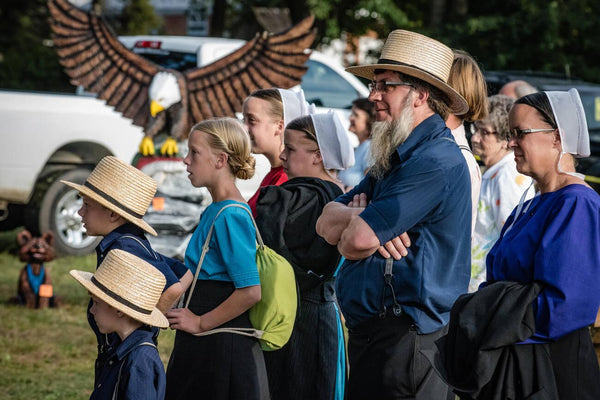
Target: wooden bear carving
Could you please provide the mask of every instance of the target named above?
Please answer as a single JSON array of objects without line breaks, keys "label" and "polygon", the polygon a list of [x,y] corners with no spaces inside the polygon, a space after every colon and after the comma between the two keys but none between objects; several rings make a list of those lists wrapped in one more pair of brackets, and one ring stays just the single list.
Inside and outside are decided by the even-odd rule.
[{"label": "wooden bear carving", "polygon": [[52,290],[52,286],[49,267],[45,266],[44,263],[53,260],[55,256],[55,252],[53,247],[54,235],[50,232],[46,232],[40,237],[34,237],[29,231],[23,230],[17,236],[17,241],[20,247],[19,254],[19,259],[27,264],[22,269],[19,276],[17,295],[17,299],[19,303],[24,305],[28,308],[44,308],[57,306]]}]

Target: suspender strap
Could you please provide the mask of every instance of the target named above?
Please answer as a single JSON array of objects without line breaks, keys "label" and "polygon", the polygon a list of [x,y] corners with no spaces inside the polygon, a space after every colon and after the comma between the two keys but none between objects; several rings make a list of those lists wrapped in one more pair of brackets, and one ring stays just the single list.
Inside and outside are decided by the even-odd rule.
[{"label": "suspender strap", "polygon": [[381,307],[379,315],[380,318],[385,318],[387,313],[387,308],[385,304],[385,298],[386,288],[389,287],[391,292],[394,305],[392,309],[394,315],[399,317],[402,313],[402,309],[396,298],[395,292],[393,284],[393,265],[394,259],[390,257],[386,259],[384,275],[384,287],[382,291]]}]

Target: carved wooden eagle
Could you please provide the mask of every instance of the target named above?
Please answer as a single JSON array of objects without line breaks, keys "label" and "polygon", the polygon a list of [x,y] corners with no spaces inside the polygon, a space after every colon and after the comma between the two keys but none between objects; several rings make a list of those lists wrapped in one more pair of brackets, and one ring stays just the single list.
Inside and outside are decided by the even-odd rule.
[{"label": "carved wooden eagle", "polygon": [[316,31],[312,28],[314,17],[309,17],[284,32],[274,34],[266,32],[257,35],[236,51],[208,65],[181,72],[164,68],[134,53],[121,44],[103,19],[92,12],[86,12],[75,7],[66,0],[49,0],[50,22],[53,33],[53,39],[60,61],[73,84],[80,85],[132,120],[134,124],[144,128],[145,136],[139,150],[145,155],[154,153],[152,137],[167,128],[168,113],[171,120],[170,137],[161,149],[161,153],[172,155],[177,153],[176,140],[186,139],[192,124],[213,117],[232,116],[241,111],[243,100],[256,89],[274,87],[289,88],[299,84],[307,69],[304,65],[310,54],[307,50],[315,39]]}]

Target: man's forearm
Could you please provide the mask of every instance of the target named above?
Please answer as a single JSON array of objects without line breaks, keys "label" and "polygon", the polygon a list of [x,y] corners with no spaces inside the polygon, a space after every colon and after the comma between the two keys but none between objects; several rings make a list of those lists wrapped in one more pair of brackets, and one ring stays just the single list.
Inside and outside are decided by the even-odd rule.
[{"label": "man's forearm", "polygon": [[343,232],[348,226],[352,217],[360,213],[363,209],[352,208],[337,202],[329,202],[324,208],[321,215],[318,219],[316,225],[316,232],[326,240],[330,245],[337,245],[341,238]]}]

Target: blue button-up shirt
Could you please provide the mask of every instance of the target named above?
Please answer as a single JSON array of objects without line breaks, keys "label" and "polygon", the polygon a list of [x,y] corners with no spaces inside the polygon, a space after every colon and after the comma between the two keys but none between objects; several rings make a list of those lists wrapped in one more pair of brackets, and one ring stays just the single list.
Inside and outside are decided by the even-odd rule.
[{"label": "blue button-up shirt", "polygon": [[152,346],[141,344],[146,343],[152,344],[153,333],[146,327],[141,327],[129,335],[117,348],[106,364],[101,373],[89,400],[111,400],[118,380],[117,399],[162,400],[165,394],[166,380],[164,368],[157,349]]},{"label": "blue button-up shirt", "polygon": [[[403,144],[392,154],[392,166],[383,178],[378,181],[369,175],[351,191],[337,198],[337,202],[347,205],[355,194],[365,193],[370,203],[360,215],[376,234],[381,245],[407,231],[412,243],[408,255],[393,263],[393,286],[397,302],[401,304],[403,311],[411,317],[420,333],[432,333],[447,324],[451,306],[459,295],[466,292],[470,277],[470,244],[471,210],[470,179],[466,161],[441,117],[435,114],[418,125]],[[365,259],[353,261],[346,259],[339,273],[336,288],[338,299],[349,328],[377,316],[384,305],[389,308],[394,304],[390,287],[384,288],[385,259],[376,252]]]},{"label": "blue button-up shirt", "polygon": [[[119,249],[127,252],[139,257],[154,266],[165,276],[166,282],[165,289],[177,282],[187,271],[187,267],[181,262],[154,252],[146,238],[142,229],[136,225],[131,223],[125,223],[115,229],[104,237],[100,242],[96,248],[97,258],[97,269],[110,250]],[[99,353],[111,352],[120,341],[117,334],[101,334],[93,317],[89,311],[93,302],[89,301],[87,316],[90,326],[96,335],[99,348]],[[154,328],[155,335],[158,336],[159,328]]]}]

